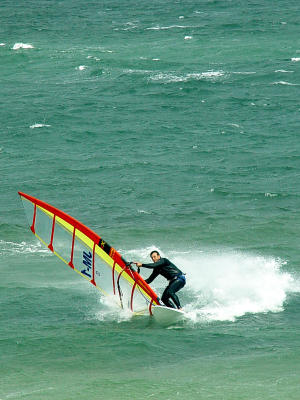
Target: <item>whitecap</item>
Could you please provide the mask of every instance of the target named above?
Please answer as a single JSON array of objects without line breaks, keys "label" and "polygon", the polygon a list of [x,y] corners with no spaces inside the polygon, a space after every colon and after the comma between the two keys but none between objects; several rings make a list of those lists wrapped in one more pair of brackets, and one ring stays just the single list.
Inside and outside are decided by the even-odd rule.
[{"label": "whitecap", "polygon": [[42,253],[46,255],[51,255],[52,253],[39,242],[35,243],[35,244],[23,242],[19,243],[8,241],[0,240],[0,255],[9,254],[21,254],[38,253]]},{"label": "whitecap", "polygon": [[175,28],[179,29],[192,28],[188,26],[178,25],[172,25],[170,26],[158,26],[154,27],[146,28],[146,30],[162,30],[177,29]]},{"label": "whitecap", "polygon": [[237,71],[233,71],[232,74],[241,75],[249,75],[256,74],[256,73],[254,70],[253,72],[249,71],[242,71],[244,72]]},{"label": "whitecap", "polygon": [[4,43],[0,43],[1,48],[2,47],[7,45]]},{"label": "whitecap", "polygon": [[298,84],[294,84],[289,82],[283,81],[280,81],[272,83],[275,85],[281,85],[294,86],[298,86]]},{"label": "whitecap", "polygon": [[108,49],[106,49],[102,47],[98,47],[97,49],[102,53],[113,53],[113,51]]},{"label": "whitecap", "polygon": [[280,70],[275,70],[275,73],[294,73],[294,71]]},{"label": "whitecap", "polygon": [[[54,387],[49,387],[45,388],[35,389],[30,390],[26,390],[18,391],[10,393],[5,396],[6,399],[12,398],[16,398],[27,397],[31,395],[35,395],[37,393],[41,393],[47,391],[54,390]],[[17,344],[20,342],[16,342]],[[0,400],[2,400],[1,398]]]},{"label": "whitecap", "polygon": [[220,77],[224,75],[224,72],[222,71],[207,71],[209,72],[204,72],[200,74],[189,74],[189,76],[194,77],[199,77],[199,79],[206,78],[211,78]]},{"label": "whitecap", "polygon": [[34,46],[30,44],[20,43],[15,43],[12,49],[14,50],[25,49],[33,49],[34,47]]},{"label": "whitecap", "polygon": [[81,71],[85,70],[87,67],[83,65],[82,65],[77,68],[77,69]]},{"label": "whitecap", "polygon": [[135,69],[125,69],[124,68],[123,73],[128,74],[147,74],[153,72],[149,70]]},{"label": "whitecap", "polygon": [[279,195],[274,193],[268,193],[268,192],[264,194],[266,198],[267,197],[276,197]]},{"label": "whitecap", "polygon": [[30,129],[40,128],[47,127],[51,127],[51,125],[45,124],[41,124],[37,123],[35,124],[30,126]]},{"label": "whitecap", "polygon": [[300,60],[300,58],[291,58],[291,61],[294,62],[299,62]]},{"label": "whitecap", "polygon": [[184,40],[190,40],[194,37],[190,36],[186,36],[185,35]]},{"label": "whitecap", "polygon": [[208,80],[218,78],[223,76],[225,72],[221,71],[207,71],[209,72],[197,73],[191,73],[184,75],[179,76],[171,73],[159,73],[150,77],[151,81],[163,81],[164,83],[181,82],[186,82],[192,80]]}]

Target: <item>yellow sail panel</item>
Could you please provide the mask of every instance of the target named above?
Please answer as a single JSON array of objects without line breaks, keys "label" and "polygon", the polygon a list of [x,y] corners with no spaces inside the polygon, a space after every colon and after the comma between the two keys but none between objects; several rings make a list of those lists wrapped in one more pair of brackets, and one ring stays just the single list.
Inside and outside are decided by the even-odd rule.
[{"label": "yellow sail panel", "polygon": [[93,249],[94,243],[96,243],[87,236],[77,229],[76,230],[76,239],[78,239],[80,240],[91,249]]},{"label": "yellow sail panel", "polygon": [[159,304],[158,297],[140,276],[140,275],[128,268],[126,261],[121,257],[119,253],[105,242],[102,238],[78,221],[67,214],[44,202],[26,194],[19,192],[21,197],[30,226],[32,231],[40,241],[52,251],[58,258],[91,283],[103,293],[113,296],[118,301],[121,306],[125,306],[137,312],[148,307],[151,313],[151,304]]},{"label": "yellow sail panel", "polygon": [[49,218],[50,218],[52,219],[54,215],[53,213],[42,207],[37,205],[37,208],[40,208],[42,211],[43,212],[49,216]]}]

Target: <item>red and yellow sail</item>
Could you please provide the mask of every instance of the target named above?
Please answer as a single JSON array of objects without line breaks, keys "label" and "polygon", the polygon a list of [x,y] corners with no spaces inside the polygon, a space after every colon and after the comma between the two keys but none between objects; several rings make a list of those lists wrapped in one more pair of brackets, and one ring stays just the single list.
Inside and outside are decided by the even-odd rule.
[{"label": "red and yellow sail", "polygon": [[128,264],[119,253],[98,235],[79,221],[53,206],[22,192],[19,192],[31,230],[35,236],[57,256],[61,260],[93,285],[104,294],[108,296],[112,296],[122,307],[126,307],[135,312],[141,312],[148,311],[151,315],[151,306],[159,304],[158,296],[136,271],[132,270]]}]

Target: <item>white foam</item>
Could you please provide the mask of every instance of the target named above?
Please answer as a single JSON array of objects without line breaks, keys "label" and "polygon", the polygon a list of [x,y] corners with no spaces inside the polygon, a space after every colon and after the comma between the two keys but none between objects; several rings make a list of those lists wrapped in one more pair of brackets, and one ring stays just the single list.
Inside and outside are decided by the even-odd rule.
[{"label": "white foam", "polygon": [[272,83],[275,85],[279,85],[294,86],[298,86],[298,84],[294,84],[286,81],[280,81]]},{"label": "white foam", "polygon": [[164,256],[164,252],[154,245],[144,248],[134,249],[128,251],[122,250],[121,249],[121,254],[125,253],[124,254],[129,260],[129,258],[134,261],[138,261],[142,260],[144,262],[151,262],[149,255],[153,250],[158,250],[162,257]]},{"label": "white foam", "polygon": [[41,124],[37,123],[35,124],[30,126],[30,129],[40,128],[47,127],[51,127],[51,125],[45,124]]},{"label": "white foam", "polygon": [[122,71],[126,74],[148,74],[152,72],[151,70],[134,69],[125,69]]},{"label": "white foam", "polygon": [[291,61],[294,62],[299,62],[300,60],[300,58],[298,58],[294,57],[296,58],[291,58]]},{"label": "white foam", "polygon": [[115,321],[119,322],[127,321],[131,319],[133,315],[132,311],[128,308],[125,307],[122,309],[118,306],[114,298],[107,296],[99,296],[98,301],[101,307],[99,311],[98,307],[97,310],[91,313],[92,319],[96,318],[99,321]]},{"label": "white foam", "polygon": [[190,40],[194,37],[190,36],[186,36],[185,35],[184,40]]},{"label": "white foam", "polygon": [[146,30],[167,30],[176,28],[179,29],[192,28],[188,26],[178,25],[172,25],[170,26],[158,26],[146,28]]},{"label": "white foam", "polygon": [[7,45],[4,43],[0,43],[1,48],[2,47]]},{"label": "white foam", "polygon": [[265,197],[276,197],[279,195],[275,193],[267,193],[269,192],[265,193]]},{"label": "white foam", "polygon": [[237,71],[233,71],[232,74],[241,75],[252,75],[257,73],[253,71],[254,72],[250,71],[242,71],[244,72]]},{"label": "white foam", "polygon": [[0,255],[11,254],[23,254],[38,253],[42,253],[45,255],[51,255],[52,253],[39,242],[34,243],[34,244],[25,242],[17,243],[9,241],[0,240]]},{"label": "white foam", "polygon": [[290,274],[281,270],[285,262],[274,258],[238,253],[224,253],[217,254],[196,253],[183,256],[179,255],[173,257],[174,263],[182,268],[187,274],[187,284],[186,288],[192,300],[184,308],[193,321],[214,320],[233,320],[248,313],[278,312],[283,310],[284,303],[288,292],[294,290],[294,279]]},{"label": "white foam", "polygon": [[275,73],[294,73],[294,71],[282,70],[275,70]]},{"label": "white foam", "polygon": [[[46,388],[41,388],[29,390],[16,391],[16,392],[9,393],[5,395],[5,399],[7,399],[14,398],[12,399],[26,397],[33,395],[37,395],[35,394],[40,393],[47,391],[53,390],[56,388],[52,387],[44,387]],[[0,400],[2,400],[1,398]]]},{"label": "white foam", "polygon": [[32,49],[35,47],[31,44],[19,43],[15,43],[12,49],[14,50],[25,49]]},{"label": "white foam", "polygon": [[87,67],[83,65],[82,65],[77,68],[77,69],[81,71],[85,70]]},{"label": "white foam", "polygon": [[[209,252],[205,251],[169,252],[165,254],[153,245],[145,248],[128,251],[125,255],[129,260],[145,262],[151,262],[149,255],[151,251],[157,249],[161,255],[168,258],[187,274],[187,286],[178,294],[188,315],[192,322],[198,322],[218,320],[224,321],[226,320],[233,321],[237,318],[249,313],[279,312],[283,310],[285,301],[288,293],[300,291],[300,286],[291,275],[283,270],[286,263],[282,260],[276,258],[237,252],[221,251]],[[166,281],[162,278],[158,278],[151,285],[159,295],[166,285]],[[149,270],[140,272],[144,278],[149,275]]]},{"label": "white foam", "polygon": [[165,83],[180,82],[186,82],[192,80],[212,80],[224,76],[224,72],[222,71],[206,71],[208,72],[198,73],[190,73],[183,75],[175,75],[171,73],[163,73],[161,72],[157,74],[150,76],[151,81],[161,81]]}]

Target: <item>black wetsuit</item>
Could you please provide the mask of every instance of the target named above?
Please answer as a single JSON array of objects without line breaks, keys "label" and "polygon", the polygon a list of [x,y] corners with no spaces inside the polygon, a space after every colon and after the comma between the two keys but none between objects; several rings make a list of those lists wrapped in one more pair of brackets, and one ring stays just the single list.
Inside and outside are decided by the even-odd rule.
[{"label": "black wetsuit", "polygon": [[181,308],[180,301],[175,293],[181,289],[186,284],[185,276],[182,271],[178,268],[166,258],[160,258],[157,262],[149,264],[142,264],[142,267],[148,268],[153,270],[152,274],[145,281],[150,284],[158,275],[162,275],[164,277],[169,281],[169,285],[167,287],[164,291],[161,299],[167,307],[175,308],[173,304],[169,299],[172,299],[177,308]]}]

